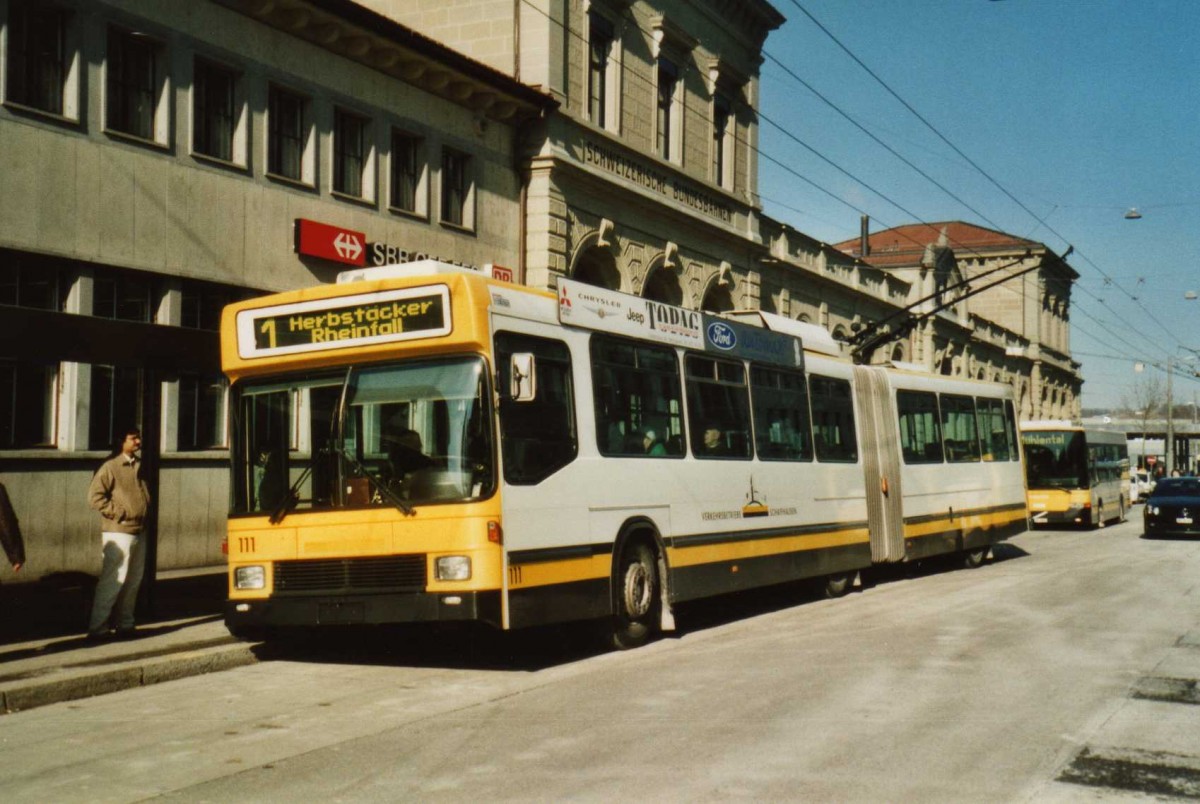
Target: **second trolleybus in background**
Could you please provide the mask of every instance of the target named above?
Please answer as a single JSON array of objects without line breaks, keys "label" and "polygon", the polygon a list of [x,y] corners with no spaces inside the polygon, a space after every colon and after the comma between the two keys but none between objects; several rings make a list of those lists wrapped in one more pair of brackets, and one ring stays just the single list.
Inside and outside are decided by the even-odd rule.
[{"label": "second trolleybus in background", "polygon": [[1065,421],[1023,421],[1020,426],[1025,455],[1029,507],[1033,525],[1060,524],[1103,527],[1109,521],[1124,521],[1131,504],[1127,439],[1125,433],[1085,427]]},{"label": "second trolleybus in background", "polygon": [[223,365],[232,382],[232,512],[228,527],[229,591],[226,620],[232,632],[250,635],[298,625],[473,620],[508,629],[569,620],[604,619],[618,648],[635,645],[657,630],[674,628],[673,607],[682,601],[805,578],[824,578],[830,595],[844,592],[860,569],[954,553],[978,565],[994,543],[1026,529],[1025,487],[1009,387],[849,362],[822,330],[765,313],[720,318],[562,279],[557,294],[532,290],[439,262],[350,271],[329,285],[246,301],[226,308],[222,325]]}]

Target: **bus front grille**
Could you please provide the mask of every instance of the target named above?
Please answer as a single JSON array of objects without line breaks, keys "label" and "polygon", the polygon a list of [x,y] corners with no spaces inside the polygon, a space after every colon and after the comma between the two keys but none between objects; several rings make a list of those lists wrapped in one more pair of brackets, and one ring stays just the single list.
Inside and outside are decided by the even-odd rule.
[{"label": "bus front grille", "polygon": [[392,591],[423,591],[426,584],[426,556],[422,554],[369,558],[291,561],[276,562],[274,570],[274,588],[276,593],[311,592],[369,592]]}]

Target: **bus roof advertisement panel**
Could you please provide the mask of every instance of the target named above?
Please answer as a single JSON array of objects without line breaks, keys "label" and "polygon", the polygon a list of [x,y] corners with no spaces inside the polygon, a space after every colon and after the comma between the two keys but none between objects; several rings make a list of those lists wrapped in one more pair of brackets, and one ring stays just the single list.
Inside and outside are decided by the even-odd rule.
[{"label": "bus roof advertisement panel", "polygon": [[239,311],[236,318],[238,355],[245,359],[338,349],[448,335],[452,329],[449,290],[444,284],[306,301]]},{"label": "bus roof advertisement panel", "polygon": [[702,316],[699,312],[657,302],[640,297],[601,288],[561,277],[558,283],[559,321],[564,324],[697,349],[703,348]]},{"label": "bus roof advertisement panel", "polygon": [[706,351],[745,359],[757,362],[804,370],[802,340],[789,335],[709,315],[703,315],[703,325]]}]

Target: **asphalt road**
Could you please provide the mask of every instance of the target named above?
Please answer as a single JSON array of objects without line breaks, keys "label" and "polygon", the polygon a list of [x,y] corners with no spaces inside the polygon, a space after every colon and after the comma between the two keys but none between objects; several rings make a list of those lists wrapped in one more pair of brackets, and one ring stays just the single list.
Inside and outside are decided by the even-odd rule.
[{"label": "asphalt road", "polygon": [[592,801],[800,800],[805,801],[1086,801],[1166,794],[1200,796],[1200,590],[1200,541],[1142,540],[1137,521],[1097,531],[1038,531],[1004,545],[978,571],[934,567],[877,577],[844,599],[824,601],[801,589],[776,590],[684,608],[679,633],[637,651],[598,653],[579,631],[554,630],[518,636],[456,631],[377,630],[271,650],[258,665],[10,715],[0,720],[0,776],[6,801],[133,801],[162,795],[189,801],[563,800]]}]

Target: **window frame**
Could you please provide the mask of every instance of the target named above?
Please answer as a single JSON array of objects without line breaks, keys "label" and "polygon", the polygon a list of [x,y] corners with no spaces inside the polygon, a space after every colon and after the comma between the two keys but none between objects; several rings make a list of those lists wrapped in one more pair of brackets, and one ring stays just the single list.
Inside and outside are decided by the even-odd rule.
[{"label": "window frame", "polygon": [[[686,453],[686,429],[683,416],[684,392],[678,357],[673,347],[639,341],[608,335],[592,335],[589,346],[592,369],[593,403],[597,451],[605,457],[682,458]],[[653,430],[664,448],[662,453],[647,453],[644,439],[647,430]],[[630,350],[631,363],[613,359],[618,350]],[[647,409],[646,399],[664,402],[665,410]],[[619,435],[620,445],[614,442]]]},{"label": "window frame", "polygon": [[[264,138],[265,156],[265,175],[271,179],[311,189],[316,187],[315,165],[318,145],[313,117],[313,101],[311,96],[278,83],[272,82],[268,85],[266,133]],[[296,176],[284,170],[282,146],[285,139],[295,145]],[[280,101],[288,101],[289,113],[295,107],[295,130],[284,132],[281,127],[283,115]]]},{"label": "window frame", "polygon": [[[531,486],[539,484],[576,460],[579,454],[579,424],[576,412],[577,391],[575,387],[572,353],[566,342],[561,339],[501,329],[493,337],[499,408],[499,439],[505,481],[512,485]],[[518,473],[522,466],[517,454],[517,438],[511,429],[517,424],[516,411],[524,410],[535,415],[540,409],[565,412],[564,425],[568,439],[558,439],[559,445],[566,443],[569,448],[531,474]],[[514,402],[509,395],[511,364],[508,356],[518,352],[535,353],[538,370],[538,399],[527,402]],[[546,395],[552,386],[548,372],[552,366],[561,372],[566,400],[545,407]],[[553,430],[547,416],[526,415],[536,421],[539,432],[545,433]],[[538,450],[531,450],[529,454],[545,454],[545,446],[556,441],[546,440]],[[535,426],[528,421],[522,425]]]},{"label": "window frame", "polygon": [[[680,163],[681,122],[680,97],[682,79],[681,70],[675,59],[665,55],[659,55],[655,65],[655,155],[667,162]],[[664,79],[669,78],[670,91],[664,95]]]},{"label": "window frame", "polygon": [[[469,231],[475,231],[475,186],[472,154],[448,145],[443,145],[441,151],[439,221],[443,226]],[[462,160],[458,164],[458,170],[451,169],[457,160]],[[451,182],[457,175],[458,181],[457,185],[452,186]],[[455,205],[455,192],[460,198]],[[451,214],[457,208],[457,215]]]},{"label": "window frame", "polygon": [[[751,363],[749,382],[751,401],[751,413],[754,425],[754,443],[755,453],[761,461],[811,463],[815,456],[807,380],[803,371]],[[771,432],[774,423],[781,423],[785,420],[772,414],[774,412],[799,414],[799,422],[793,417],[791,423],[793,432],[800,436],[801,442],[798,452],[794,455],[780,454],[771,445],[778,443],[786,447],[787,441],[771,441]],[[791,388],[776,386],[770,387],[759,380],[768,376],[793,380],[796,384]],[[770,407],[766,398],[773,395],[780,400],[789,395],[793,397],[791,405]]]},{"label": "window frame", "polygon": [[[108,25],[104,64],[104,130],[106,134],[166,148],[170,145],[170,64],[165,41],[153,35],[115,25]],[[142,114],[137,108],[142,101],[150,108]],[[130,75],[148,69],[149,75]]]},{"label": "window frame", "polygon": [[713,183],[724,189],[731,190],[733,186],[733,155],[734,135],[736,131],[736,118],[732,100],[722,92],[718,91],[713,95],[712,110],[712,162],[711,166]]},{"label": "window frame", "polygon": [[[183,372],[179,375],[176,405],[176,452],[195,452],[228,449],[229,440],[228,421],[228,407],[229,381],[221,374],[204,374],[196,372]],[[206,401],[213,406],[206,411],[213,416],[207,421],[214,427],[215,442],[202,444],[198,435],[201,430]],[[203,386],[206,382],[210,387],[219,386],[220,390],[215,400],[202,398]],[[185,440],[184,433],[190,433],[190,438]],[[189,388],[194,382],[194,389]],[[189,395],[189,390],[195,391]]]},{"label": "window frame", "polygon": [[[236,67],[198,53],[193,56],[190,96],[191,121],[190,132],[190,152],[193,157],[207,161],[244,168],[248,167],[248,129],[247,120],[248,114],[243,72]],[[207,111],[206,95],[200,86],[201,77],[219,73],[228,80],[228,124],[229,154],[225,156],[205,149],[204,137],[198,136],[201,126],[212,119],[210,115],[202,114],[202,103]]]},{"label": "window frame", "polygon": [[[33,0],[9,0],[4,47],[4,105],[19,111],[76,124],[80,122],[80,46],[77,17],[73,9],[53,3],[40,3]],[[58,52],[54,60],[54,83],[57,89],[55,102],[42,104],[30,88],[31,83],[44,83],[46,77],[36,65],[48,62],[31,53],[27,43],[37,36],[31,36],[31,23],[43,23],[53,18]]]},{"label": "window frame", "polygon": [[[945,459],[947,463],[979,463],[981,459],[981,448],[979,438],[977,409],[974,397],[960,394],[942,393],[939,397],[939,407],[941,411],[941,426]],[[960,421],[970,430],[969,437],[950,439],[947,434],[951,432],[951,416],[957,415],[953,423],[957,426]],[[963,445],[963,451],[958,451],[957,446],[952,446],[952,440],[954,445]]]},{"label": "window frame", "polygon": [[[3,358],[0,362],[0,450],[52,449],[57,446],[59,388],[62,383],[62,365],[58,363]],[[22,421],[22,413],[36,412],[41,426],[29,427],[29,421]],[[21,439],[18,434],[36,430],[41,434],[36,439]],[[34,410],[27,405],[29,399],[41,400]],[[35,381],[39,373],[41,382]]]},{"label": "window frame", "polygon": [[[754,429],[752,420],[749,379],[744,361],[718,357],[705,353],[687,352],[684,356],[684,381],[690,432],[690,447],[697,458],[719,460],[751,460],[754,456]],[[724,454],[714,454],[703,449],[704,434],[708,424],[718,424],[724,439]],[[745,446],[742,450],[736,450],[738,440]]]},{"label": "window frame", "polygon": [[[429,171],[426,138],[403,127],[392,126],[389,144],[389,183],[388,206],[390,211],[428,220]],[[412,173],[412,206],[409,208],[398,202],[398,187],[401,177],[401,164],[397,146],[400,141],[411,143]]]},{"label": "window frame", "polygon": [[[810,373],[809,378],[809,395],[816,460],[821,463],[858,464],[860,457],[858,445],[857,419],[851,382],[848,378]],[[850,441],[840,441],[835,450],[824,438],[817,438],[823,417],[825,413],[832,414],[834,427],[840,435],[849,434]],[[837,394],[824,393],[825,386],[839,390]],[[828,407],[817,403],[827,398],[834,400]],[[846,422],[845,413],[849,414],[847,431]]]},{"label": "window frame", "polygon": [[[939,465],[944,463],[944,448],[941,430],[941,417],[936,392],[899,388],[896,392],[896,404],[898,437],[903,463],[910,465]],[[932,425],[932,438],[921,432]]]},{"label": "window frame", "polygon": [[373,202],[375,198],[374,165],[374,145],[372,133],[372,119],[368,116],[343,106],[334,106],[333,113],[331,155],[331,194],[358,201]]}]

